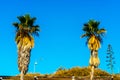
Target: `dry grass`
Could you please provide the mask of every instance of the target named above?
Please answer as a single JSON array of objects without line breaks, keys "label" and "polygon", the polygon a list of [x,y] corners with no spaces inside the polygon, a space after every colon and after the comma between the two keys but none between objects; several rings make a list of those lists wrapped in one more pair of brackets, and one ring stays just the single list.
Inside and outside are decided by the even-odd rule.
[{"label": "dry grass", "polygon": [[[53,78],[44,78],[39,76],[37,80],[72,80],[72,77],[68,77],[58,78],[59,77]],[[110,76],[103,77],[102,75],[101,77],[99,76],[97,77],[95,77],[94,80],[110,80]],[[89,77],[84,77],[86,76],[82,77],[75,77],[75,80],[89,80]],[[9,79],[3,79],[6,80],[19,80],[19,76],[15,76],[13,77],[9,77]],[[34,80],[34,77],[26,76],[25,76],[24,80]],[[115,76],[114,79],[115,80],[120,80],[120,78],[119,78]]]}]

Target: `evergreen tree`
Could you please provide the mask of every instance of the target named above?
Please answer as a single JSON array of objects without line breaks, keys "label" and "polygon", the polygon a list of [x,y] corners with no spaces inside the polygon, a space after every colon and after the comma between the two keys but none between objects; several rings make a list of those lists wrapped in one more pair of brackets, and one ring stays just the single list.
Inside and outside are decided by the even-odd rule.
[{"label": "evergreen tree", "polygon": [[106,55],[107,61],[106,59],[108,70],[109,68],[111,73],[113,76],[114,70],[114,66],[115,62],[114,53],[111,45],[109,43],[107,51],[107,57]]}]

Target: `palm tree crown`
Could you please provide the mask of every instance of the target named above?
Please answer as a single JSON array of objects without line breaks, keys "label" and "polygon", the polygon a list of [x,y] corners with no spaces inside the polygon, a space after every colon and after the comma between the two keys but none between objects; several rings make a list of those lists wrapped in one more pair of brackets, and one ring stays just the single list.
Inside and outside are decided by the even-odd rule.
[{"label": "palm tree crown", "polygon": [[[29,37],[30,39],[33,34],[37,36],[39,36],[39,33],[38,33],[40,30],[38,25],[34,25],[34,23],[36,19],[34,16],[34,18],[30,18],[30,16],[31,15],[27,14],[24,16],[19,16],[17,17],[20,22],[21,23],[16,22],[12,24],[16,27],[16,35],[15,40],[18,44],[20,40],[19,39],[25,37]],[[20,37],[21,38],[19,38],[19,37]]]},{"label": "palm tree crown", "polygon": [[[81,38],[86,37],[87,37],[87,42],[85,43],[87,43],[89,48],[92,49],[93,49],[93,45],[98,43],[98,47],[97,48],[101,47],[100,46],[100,42],[102,42],[102,36],[104,36],[104,33],[107,31],[103,28],[99,29],[99,26],[100,22],[92,20],[89,20],[89,22],[84,24],[83,29],[84,33],[85,32],[81,37]],[[95,50],[96,50],[96,49],[95,48]]]}]

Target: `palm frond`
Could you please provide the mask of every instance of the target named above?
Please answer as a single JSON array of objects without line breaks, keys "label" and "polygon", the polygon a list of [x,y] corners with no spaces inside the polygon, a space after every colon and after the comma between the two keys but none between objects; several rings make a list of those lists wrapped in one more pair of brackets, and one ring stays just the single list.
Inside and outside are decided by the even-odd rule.
[{"label": "palm frond", "polygon": [[19,19],[20,23],[25,23],[26,21],[25,17],[23,16],[18,16],[17,18]]},{"label": "palm frond", "polygon": [[31,40],[31,46],[34,47],[34,39],[31,35],[30,42]]},{"label": "palm frond", "polygon": [[95,37],[101,42],[99,43],[103,43],[103,40],[101,36],[99,35]]},{"label": "palm frond", "polygon": [[30,16],[31,15],[27,14],[23,17],[27,20],[26,21],[30,20]]},{"label": "palm frond", "polygon": [[106,31],[103,27],[101,30],[100,28],[97,32],[97,34],[101,34],[106,32]]},{"label": "palm frond", "polygon": [[32,36],[33,35],[34,35],[38,37],[39,37],[39,32],[33,32]]},{"label": "palm frond", "polygon": [[82,35],[81,34],[80,38],[87,37],[90,35],[86,33]]},{"label": "palm frond", "polygon": [[33,26],[34,23],[36,19],[35,17],[29,20],[28,21],[27,23],[30,27]]},{"label": "palm frond", "polygon": [[18,27],[18,23],[16,22],[12,24],[16,27]]},{"label": "palm frond", "polygon": [[30,30],[30,33],[34,35],[39,36],[39,32],[40,30],[38,25],[34,26],[32,26]]},{"label": "palm frond", "polygon": [[88,37],[85,43],[87,46],[90,38],[91,37]]},{"label": "palm frond", "polygon": [[90,31],[88,23],[85,23],[82,30],[86,32]]},{"label": "palm frond", "polygon": [[17,32],[19,28],[19,25],[16,21],[14,24],[13,22],[13,26],[16,28],[16,32]]},{"label": "palm frond", "polygon": [[20,31],[18,31],[17,33],[16,31],[15,42],[17,38],[19,35],[20,37]]},{"label": "palm frond", "polygon": [[100,22],[99,21],[91,20],[88,22],[94,29],[97,29],[99,26]]}]

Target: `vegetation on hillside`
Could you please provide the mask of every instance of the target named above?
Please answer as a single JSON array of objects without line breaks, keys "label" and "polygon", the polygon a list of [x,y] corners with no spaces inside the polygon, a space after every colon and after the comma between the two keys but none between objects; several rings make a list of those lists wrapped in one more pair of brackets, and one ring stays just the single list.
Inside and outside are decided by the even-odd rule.
[{"label": "vegetation on hillside", "polygon": [[[70,69],[62,69],[64,70],[61,69],[57,71],[54,75],[54,77],[59,77],[72,76],[90,76],[90,71],[91,71],[90,67],[82,67],[84,68],[78,67],[74,67]],[[98,76],[109,76],[109,73],[106,72],[96,68],[95,70],[95,74],[93,75]]]},{"label": "vegetation on hillside", "polygon": [[[90,67],[75,67],[68,69],[61,67],[59,68],[58,68],[56,72],[53,74],[46,74],[32,73],[28,73],[24,76],[24,80],[34,80],[34,77],[37,76],[38,78],[38,80],[71,80],[72,76],[76,76],[74,77],[78,79],[76,80],[89,80],[90,75],[90,71],[91,71]],[[95,75],[94,73],[95,77],[94,76],[95,80],[97,79],[106,80],[110,80],[110,74],[105,71],[101,70],[96,68],[95,71]],[[19,80],[19,76],[20,77],[18,74],[17,76],[11,77],[8,78],[14,80]],[[118,75],[114,75],[114,80],[120,80],[120,76]]]}]

